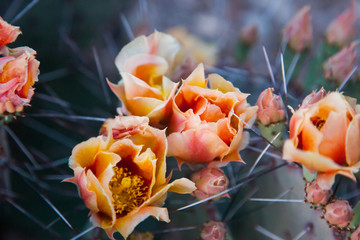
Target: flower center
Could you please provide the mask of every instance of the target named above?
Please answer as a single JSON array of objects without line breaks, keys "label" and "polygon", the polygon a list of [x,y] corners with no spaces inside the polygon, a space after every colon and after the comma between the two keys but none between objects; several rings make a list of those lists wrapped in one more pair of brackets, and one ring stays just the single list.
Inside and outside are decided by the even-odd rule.
[{"label": "flower center", "polygon": [[147,197],[147,192],[148,188],[145,184],[144,180],[141,176],[131,173],[127,168],[117,167],[115,166],[113,169],[115,174],[112,178],[109,183],[109,188],[112,193],[114,209],[118,217],[122,217],[141,205],[145,201]]},{"label": "flower center", "polygon": [[312,118],[311,119],[312,123],[319,129],[317,130],[321,130],[321,129],[324,125],[325,124],[325,120],[319,117],[314,117]]}]

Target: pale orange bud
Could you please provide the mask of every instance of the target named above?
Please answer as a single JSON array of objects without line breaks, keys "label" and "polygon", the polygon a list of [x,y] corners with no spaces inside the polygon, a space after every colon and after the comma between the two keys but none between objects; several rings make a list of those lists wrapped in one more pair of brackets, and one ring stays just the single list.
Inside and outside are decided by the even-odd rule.
[{"label": "pale orange bud", "polygon": [[348,226],[352,220],[354,215],[353,210],[349,204],[348,201],[344,200],[335,200],[335,201],[327,205],[325,209],[325,213],[324,217],[329,223],[330,224],[334,225],[340,228],[343,228]]},{"label": "pale orange bud", "polygon": [[258,107],[257,115],[257,119],[261,124],[266,125],[279,122],[285,119],[285,109],[284,104],[280,96],[277,95],[273,93],[274,89],[273,88],[270,88],[266,89],[260,94],[256,104]]},{"label": "pale orange bud", "polygon": [[314,104],[326,96],[327,93],[326,92],[324,88],[322,88],[318,91],[314,90],[313,92],[305,97],[301,105],[301,108],[306,108]]},{"label": "pale orange bud", "polygon": [[10,43],[14,42],[18,36],[21,32],[19,27],[13,26],[8,23],[5,21],[0,17],[0,46],[3,46]]},{"label": "pale orange bud", "polygon": [[203,228],[201,232],[201,238],[204,240],[222,240],[225,238],[226,234],[226,230],[225,226],[222,222],[214,221],[208,221],[203,224]]},{"label": "pale orange bud", "polygon": [[252,25],[248,25],[241,29],[240,34],[240,41],[248,45],[252,45],[257,42],[258,36],[258,29],[257,25],[253,24]]},{"label": "pale orange bud", "polygon": [[325,205],[328,201],[332,193],[332,190],[330,189],[324,189],[320,187],[316,180],[306,184],[305,192],[306,198],[310,203],[317,205]]},{"label": "pale orange bud", "polygon": [[331,22],[327,28],[326,33],[326,41],[330,44],[338,45],[339,46],[343,46],[350,43],[351,41],[354,37],[356,32],[355,23],[359,16],[360,15],[356,13],[356,2],[352,1],[348,9],[346,10],[342,13],[335,19]]},{"label": "pale orange bud", "polygon": [[345,47],[340,51],[328,59],[325,63],[323,67],[324,69],[324,77],[327,79],[336,81],[340,83],[344,81],[354,68],[354,67],[357,57],[356,47],[358,43],[357,41],[350,44],[350,46],[346,47]]},{"label": "pale orange bud", "polygon": [[307,5],[302,8],[290,21],[284,28],[282,38],[283,36],[283,41],[287,41],[290,48],[297,52],[300,52],[310,47],[313,41],[311,21],[310,10],[310,6]]},{"label": "pale orange bud", "polygon": [[[207,168],[203,168],[199,171],[193,174],[192,179],[192,180],[197,188],[198,189],[194,191],[194,194],[198,200],[201,200],[212,196],[222,192],[228,188],[228,185],[229,181],[227,177],[223,171],[219,168],[215,167],[213,168],[209,167],[205,167]],[[216,200],[222,197],[222,196],[218,197],[214,199]],[[224,194],[223,196],[229,196],[228,195],[228,194]]]}]

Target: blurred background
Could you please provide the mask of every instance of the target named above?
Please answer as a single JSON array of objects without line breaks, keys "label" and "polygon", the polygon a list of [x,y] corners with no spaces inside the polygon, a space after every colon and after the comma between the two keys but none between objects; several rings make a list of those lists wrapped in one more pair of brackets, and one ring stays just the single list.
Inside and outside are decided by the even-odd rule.
[{"label": "blurred background", "polygon": [[[263,51],[263,42],[273,68],[277,85],[282,85],[279,56],[280,48],[285,46],[281,36],[282,29],[302,6],[309,4],[311,8],[314,41],[310,50],[301,55],[289,84],[289,95],[288,104],[296,108],[304,96],[320,85],[327,84],[328,90],[335,90],[336,85],[324,82],[320,69],[311,70],[324,38],[324,32],[328,24],[349,6],[350,1],[233,0],[184,0],[180,1],[172,0],[106,0],[54,0],[48,1],[0,0],[0,15],[7,21],[21,28],[22,34],[10,47],[28,46],[37,51],[37,58],[40,62],[40,73],[31,106],[25,109],[24,116],[8,125],[4,144],[9,146],[10,164],[2,167],[7,169],[11,183],[11,191],[0,190],[0,239],[107,239],[102,230],[92,228],[88,220],[88,211],[79,197],[75,185],[60,182],[73,173],[66,164],[73,148],[78,143],[98,134],[103,118],[114,117],[120,103],[107,86],[105,78],[115,83],[121,79],[113,61],[121,48],[135,37],[143,34],[148,35],[156,30],[165,32],[174,27],[182,26],[192,34],[213,47],[216,53],[216,64],[206,65],[207,71],[219,73],[243,92],[250,93],[249,102],[254,105],[261,90],[272,86]],[[283,198],[303,201],[303,184],[301,170],[294,165],[270,172],[247,184],[231,194],[233,198],[221,200],[215,204],[221,219],[225,219],[228,226],[229,239],[272,239],[264,234],[264,229],[274,234],[273,239],[336,239],[334,235],[320,216],[301,201],[287,202],[262,202],[248,201],[251,197],[264,198]],[[138,226],[137,231],[152,231],[156,239],[199,239],[200,227],[207,218],[207,204],[179,212],[173,211],[194,201],[191,196],[180,196],[170,194],[167,202],[172,222],[167,224],[148,219]],[[232,187],[241,181],[261,151],[266,145],[253,134],[250,146],[241,154],[249,165],[231,164],[226,168]],[[241,29],[250,25],[257,25],[258,37],[245,50],[239,41]],[[269,169],[281,163],[281,153],[271,149],[259,166],[258,171]],[[356,184],[345,181],[338,194],[354,193],[349,200],[356,203],[358,190]],[[356,73],[350,83],[343,89],[347,95],[360,99]],[[297,53],[284,51],[285,65],[287,70]],[[175,171],[175,176],[180,175],[175,159],[169,159],[168,168]],[[316,85],[306,85],[302,82],[310,76],[316,77]],[[186,176],[191,170],[185,167],[181,174]],[[80,119],[73,116],[89,116],[93,118]]]}]

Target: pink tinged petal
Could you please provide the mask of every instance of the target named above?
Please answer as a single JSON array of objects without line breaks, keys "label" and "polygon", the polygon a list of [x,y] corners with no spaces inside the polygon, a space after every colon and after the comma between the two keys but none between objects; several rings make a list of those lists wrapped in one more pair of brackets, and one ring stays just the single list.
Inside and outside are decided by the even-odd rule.
[{"label": "pink tinged petal", "polygon": [[77,185],[79,192],[80,196],[83,200],[87,208],[89,208],[91,212],[95,213],[99,211],[97,204],[97,197],[95,192],[88,189],[91,183],[89,181],[86,175],[86,170],[79,167],[75,169],[74,168],[75,175],[74,179],[70,180]]},{"label": "pink tinged petal", "polygon": [[133,231],[137,225],[143,221],[150,216],[151,216],[155,218],[160,221],[170,222],[170,220],[168,214],[168,210],[165,208],[146,206],[148,207],[143,207],[139,209],[136,213],[132,214],[131,213],[121,218],[117,219],[115,224],[111,229],[107,229],[106,231],[109,237],[113,239],[113,233],[117,231],[126,239]]},{"label": "pink tinged petal", "polygon": [[360,115],[358,114],[353,118],[348,127],[346,135],[346,161],[349,166],[351,166],[359,162],[360,160]]},{"label": "pink tinged petal", "polygon": [[351,171],[343,170],[339,170],[337,171],[326,173],[318,173],[317,176],[316,180],[321,188],[328,190],[331,189],[331,188],[335,181],[335,176],[338,174],[345,176],[353,180],[354,181],[356,181],[356,179],[354,175]]},{"label": "pink tinged petal", "polygon": [[204,112],[200,115],[201,119],[206,121],[209,122],[216,122],[220,120],[220,119],[224,119],[226,116],[226,114],[222,112],[221,108],[218,106],[214,104],[207,104],[205,109]]},{"label": "pink tinged petal", "polygon": [[1,95],[6,93],[12,89],[14,89],[17,83],[18,83],[18,79],[17,78],[13,78],[15,79],[12,79],[4,83],[0,83],[0,98],[1,96]]},{"label": "pink tinged petal", "polygon": [[193,72],[189,75],[187,79],[183,81],[183,85],[197,86],[202,88],[206,88],[206,83],[203,64],[199,64]]},{"label": "pink tinged petal", "polygon": [[177,158],[181,161],[184,161],[190,163],[206,163],[211,161],[218,157],[223,158],[229,148],[216,134],[208,130],[204,130],[200,131],[192,129],[193,130],[187,130],[181,133],[176,132],[169,135],[168,138],[169,149],[168,150],[168,156],[173,156]]},{"label": "pink tinged petal", "polygon": [[[151,150],[150,148],[147,148],[145,152],[142,153],[134,159],[134,163],[139,167],[138,171],[138,175],[142,176],[144,178],[148,181],[150,181],[150,188],[151,190],[154,185],[156,180],[154,176],[155,176],[156,170],[156,164],[157,160],[155,155]],[[151,194],[151,191],[149,191],[149,194]]]},{"label": "pink tinged petal", "polygon": [[330,112],[330,113],[324,125],[320,131],[323,135],[322,143],[319,146],[319,153],[324,156],[328,157],[332,159],[337,163],[341,165],[346,164],[345,147],[346,131],[348,125],[348,121],[346,115],[342,112]]},{"label": "pink tinged petal", "polygon": [[18,36],[21,32],[19,27],[13,26],[8,23],[5,21],[0,16],[0,46],[6,45],[15,41]]}]

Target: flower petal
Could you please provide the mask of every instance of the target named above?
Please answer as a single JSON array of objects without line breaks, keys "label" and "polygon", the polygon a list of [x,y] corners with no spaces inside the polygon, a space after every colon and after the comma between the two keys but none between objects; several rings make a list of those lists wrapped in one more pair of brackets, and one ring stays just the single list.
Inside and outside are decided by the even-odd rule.
[{"label": "flower petal", "polygon": [[358,114],[351,121],[347,130],[346,137],[346,161],[349,166],[351,166],[355,164],[360,161],[360,114]]}]

